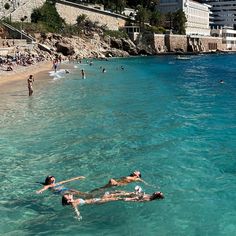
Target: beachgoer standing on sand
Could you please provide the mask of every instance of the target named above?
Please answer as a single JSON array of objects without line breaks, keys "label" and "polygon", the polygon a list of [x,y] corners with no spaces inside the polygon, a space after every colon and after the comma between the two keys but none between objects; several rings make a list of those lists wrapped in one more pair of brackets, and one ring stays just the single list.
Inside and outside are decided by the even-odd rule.
[{"label": "beachgoer standing on sand", "polygon": [[34,79],[33,75],[30,75],[27,81],[28,85],[29,95],[30,97],[33,93],[33,85]]}]

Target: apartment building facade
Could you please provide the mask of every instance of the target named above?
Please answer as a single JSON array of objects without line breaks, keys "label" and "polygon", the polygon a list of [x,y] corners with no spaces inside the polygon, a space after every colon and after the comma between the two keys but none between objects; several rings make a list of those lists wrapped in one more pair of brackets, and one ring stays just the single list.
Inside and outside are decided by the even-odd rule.
[{"label": "apartment building facade", "polygon": [[170,12],[174,12],[180,9],[182,9],[185,13],[187,19],[186,26],[186,34],[189,35],[202,35],[206,36],[210,35],[210,29],[209,25],[210,11],[211,6],[206,4],[204,4],[190,0],[160,0],[159,4],[159,8],[161,12],[166,13]]},{"label": "apartment building facade", "polygon": [[231,0],[233,1],[227,0],[201,0],[202,3],[205,3],[211,6],[212,18],[211,23],[211,27],[213,28],[230,27],[236,29],[236,0]]}]

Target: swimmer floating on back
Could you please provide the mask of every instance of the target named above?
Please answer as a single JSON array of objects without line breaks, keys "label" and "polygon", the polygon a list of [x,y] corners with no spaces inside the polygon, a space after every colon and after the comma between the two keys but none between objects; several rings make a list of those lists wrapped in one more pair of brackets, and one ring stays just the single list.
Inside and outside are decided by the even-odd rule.
[{"label": "swimmer floating on back", "polygon": [[63,206],[70,205],[73,207],[80,220],[81,218],[80,213],[77,208],[77,206],[96,204],[101,204],[114,201],[126,201],[126,202],[130,201],[135,202],[133,201],[140,202],[144,202],[151,201],[159,199],[164,199],[164,194],[161,192],[156,192],[151,195],[149,194],[145,194],[139,195],[141,194],[135,194],[134,192],[130,192],[120,191],[122,192],[109,193],[99,198],[84,199],[80,198],[76,199],[73,198],[73,194],[64,194],[62,197],[62,204]]},{"label": "swimmer floating on back", "polygon": [[143,180],[141,178],[141,172],[139,171],[135,171],[133,172],[128,176],[122,177],[118,179],[115,179],[113,178],[109,180],[108,184],[106,184],[106,185],[96,189],[95,189],[90,192],[101,190],[107,188],[109,188],[115,186],[123,186],[133,182],[142,182],[146,184],[148,184]]},{"label": "swimmer floating on back", "polygon": [[47,176],[44,183],[41,183],[45,186],[43,188],[35,192],[38,194],[42,193],[47,190],[51,190],[54,194],[58,194],[62,195],[66,193],[71,193],[80,195],[85,196],[87,196],[87,194],[79,191],[67,188],[62,185],[62,184],[70,182],[76,180],[83,179],[86,177],[82,176],[81,176],[66,180],[58,182],[58,183],[55,182],[56,180],[54,176]]}]

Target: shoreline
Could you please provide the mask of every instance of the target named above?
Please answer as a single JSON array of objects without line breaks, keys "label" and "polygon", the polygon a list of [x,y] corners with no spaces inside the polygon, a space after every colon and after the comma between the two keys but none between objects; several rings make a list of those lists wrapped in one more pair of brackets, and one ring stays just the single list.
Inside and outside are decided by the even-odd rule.
[{"label": "shoreline", "polygon": [[22,80],[24,80],[26,81],[29,75],[29,74],[33,74],[35,77],[38,74],[42,72],[49,71],[51,68],[52,70],[52,62],[50,61],[43,61],[27,67],[20,67],[15,69],[17,70],[14,71],[0,72],[0,85],[1,89],[3,87],[12,85],[14,82],[18,82]]},{"label": "shoreline", "polygon": [[[52,65],[52,61],[48,60],[46,61],[39,62],[33,65],[25,67],[22,66],[17,68],[13,71],[0,71],[0,91],[5,90],[5,89],[15,85],[15,84],[20,82],[22,81],[26,81],[29,75],[32,74],[36,78],[40,80],[41,76],[36,76],[45,72],[53,70]],[[144,55],[147,56],[175,56],[179,55],[186,56],[204,54],[236,54],[236,51],[233,51],[230,50],[226,51],[215,51],[198,53],[192,52],[168,52],[160,53],[153,55]],[[135,57],[139,57],[143,55],[138,55],[136,56],[132,56]],[[116,57],[118,58],[124,58],[122,57]]]}]

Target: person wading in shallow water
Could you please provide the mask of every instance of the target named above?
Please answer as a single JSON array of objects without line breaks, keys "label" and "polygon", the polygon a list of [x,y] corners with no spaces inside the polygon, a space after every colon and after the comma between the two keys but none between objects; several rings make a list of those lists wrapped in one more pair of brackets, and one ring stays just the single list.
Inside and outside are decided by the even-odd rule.
[{"label": "person wading in shallow water", "polygon": [[34,79],[33,75],[31,75],[29,76],[27,81],[28,85],[29,96],[32,96],[33,92],[33,87]]},{"label": "person wading in shallow water", "polygon": [[84,69],[82,69],[81,72],[82,79],[86,79],[86,77]]}]

